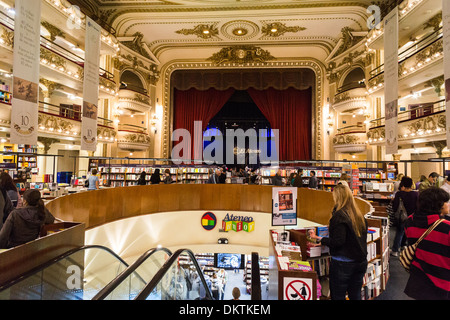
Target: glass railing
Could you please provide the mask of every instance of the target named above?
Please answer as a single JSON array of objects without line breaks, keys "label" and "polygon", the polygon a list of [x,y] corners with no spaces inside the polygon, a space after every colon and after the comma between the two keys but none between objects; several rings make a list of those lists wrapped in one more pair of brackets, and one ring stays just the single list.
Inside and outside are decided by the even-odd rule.
[{"label": "glass railing", "polygon": [[213,300],[211,289],[212,280],[208,276],[203,274],[192,251],[185,249],[180,249],[171,256],[144,289],[136,296],[135,300]]},{"label": "glass railing", "polygon": [[128,264],[111,250],[102,246],[85,246],[71,251],[33,270],[9,283],[5,284],[0,287],[0,300],[90,300],[102,289],[128,267]]},{"label": "glass railing", "polygon": [[164,248],[156,248],[148,251],[144,254],[134,263],[124,271],[115,279],[106,286],[93,297],[93,300],[132,300],[139,294],[155,275],[171,255],[170,251]]}]

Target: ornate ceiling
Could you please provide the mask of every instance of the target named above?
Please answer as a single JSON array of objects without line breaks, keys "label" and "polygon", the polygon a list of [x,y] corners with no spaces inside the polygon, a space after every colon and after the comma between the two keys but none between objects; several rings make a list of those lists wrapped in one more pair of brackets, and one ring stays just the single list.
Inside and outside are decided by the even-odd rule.
[{"label": "ornate ceiling", "polygon": [[259,47],[276,57],[314,58],[323,61],[330,55],[338,42],[349,31],[356,36],[364,35],[367,30],[367,7],[374,1],[368,0],[342,0],[338,1],[318,0],[192,0],[185,1],[177,0],[170,1],[160,0],[70,0],[71,3],[80,6],[85,13],[103,20],[112,27],[120,41],[143,48],[157,64],[175,60],[205,59],[227,47],[237,45],[243,46],[248,45]]}]

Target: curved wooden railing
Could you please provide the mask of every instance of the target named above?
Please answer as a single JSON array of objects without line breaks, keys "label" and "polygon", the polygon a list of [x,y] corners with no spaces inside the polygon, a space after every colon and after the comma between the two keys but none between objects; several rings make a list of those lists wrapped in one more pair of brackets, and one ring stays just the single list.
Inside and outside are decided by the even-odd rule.
[{"label": "curved wooden railing", "polygon": [[[162,185],[133,186],[129,187],[113,188],[82,192],[57,198],[48,203],[47,207],[55,216],[64,221],[73,221],[84,223],[87,229],[97,227],[107,223],[126,218],[147,214],[176,211],[215,210],[244,211],[266,213],[272,213],[272,186],[228,184],[210,185],[202,184],[176,184]],[[334,203],[331,192],[302,188],[298,188],[297,213],[298,218],[328,225]],[[364,213],[368,213],[372,208],[368,202],[357,198],[357,204]]]}]

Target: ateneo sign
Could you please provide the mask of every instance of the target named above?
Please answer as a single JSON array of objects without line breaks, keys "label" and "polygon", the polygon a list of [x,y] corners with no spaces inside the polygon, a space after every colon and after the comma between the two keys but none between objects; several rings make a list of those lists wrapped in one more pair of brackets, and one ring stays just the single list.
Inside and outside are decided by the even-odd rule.
[{"label": "ateneo sign", "polygon": [[226,214],[222,222],[222,227],[223,231],[230,231],[232,230],[238,232],[244,230],[242,231],[250,232],[254,231],[255,227],[255,222],[252,217],[244,216],[237,216]]}]

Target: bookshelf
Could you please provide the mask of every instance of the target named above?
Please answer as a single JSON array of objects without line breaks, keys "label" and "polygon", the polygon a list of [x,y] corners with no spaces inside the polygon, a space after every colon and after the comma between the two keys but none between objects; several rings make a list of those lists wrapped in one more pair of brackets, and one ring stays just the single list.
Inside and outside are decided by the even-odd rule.
[{"label": "bookshelf", "polygon": [[269,300],[316,300],[320,298],[322,292],[318,279],[318,274],[313,269],[311,265],[305,258],[299,244],[299,237],[298,233],[292,233],[292,230],[287,231],[279,230],[270,230],[269,259]]},{"label": "bookshelf", "polygon": [[[244,281],[246,285],[246,289],[249,294],[251,293],[252,275],[252,262],[251,255],[247,255],[244,272]],[[259,260],[260,271],[260,275],[262,279],[266,279],[265,280],[260,282],[265,283],[268,281],[269,277],[269,258],[267,257],[260,257]]]},{"label": "bookshelf", "polygon": [[[28,155],[18,155],[17,158],[17,165],[18,169],[25,168],[37,168],[37,158],[36,156]],[[37,147],[35,146],[25,145],[19,144],[18,147],[18,152],[30,154],[37,154]]]},{"label": "bookshelf", "polygon": [[132,186],[136,184],[142,171],[147,172],[146,179],[148,184],[152,175],[156,169],[160,169],[161,180],[164,180],[164,173],[166,169],[169,169],[172,183],[188,183],[192,184],[197,183],[206,183],[209,178],[209,167],[195,166],[197,167],[184,167],[165,165],[118,164],[113,164],[109,165],[102,163],[98,163],[98,171],[101,177],[100,180],[103,186],[109,182],[110,186],[117,187]]},{"label": "bookshelf", "polygon": [[1,84],[0,85],[0,103],[3,104],[11,105],[12,103],[12,97],[11,88],[9,85]]},{"label": "bookshelf", "polygon": [[[389,278],[389,247],[388,228],[387,218],[375,216],[366,218],[369,230],[367,241],[367,253],[368,267],[364,279],[361,295],[363,300],[370,300],[380,295],[386,288],[386,284]],[[327,226],[321,227],[312,227],[300,229],[294,229],[283,232],[288,232],[289,245],[293,247],[299,246],[300,252],[295,254],[295,258],[289,253],[283,252],[283,250],[274,250],[277,256],[277,259],[290,266],[293,260],[300,259],[309,264],[311,268],[311,272],[315,273],[315,277],[320,285],[320,299],[329,299],[329,279],[330,255],[326,246],[315,246],[312,242],[308,240],[308,230],[314,230],[318,236],[325,236],[327,232]],[[290,247],[284,247],[285,251]],[[271,232],[273,237],[274,231]]]}]

